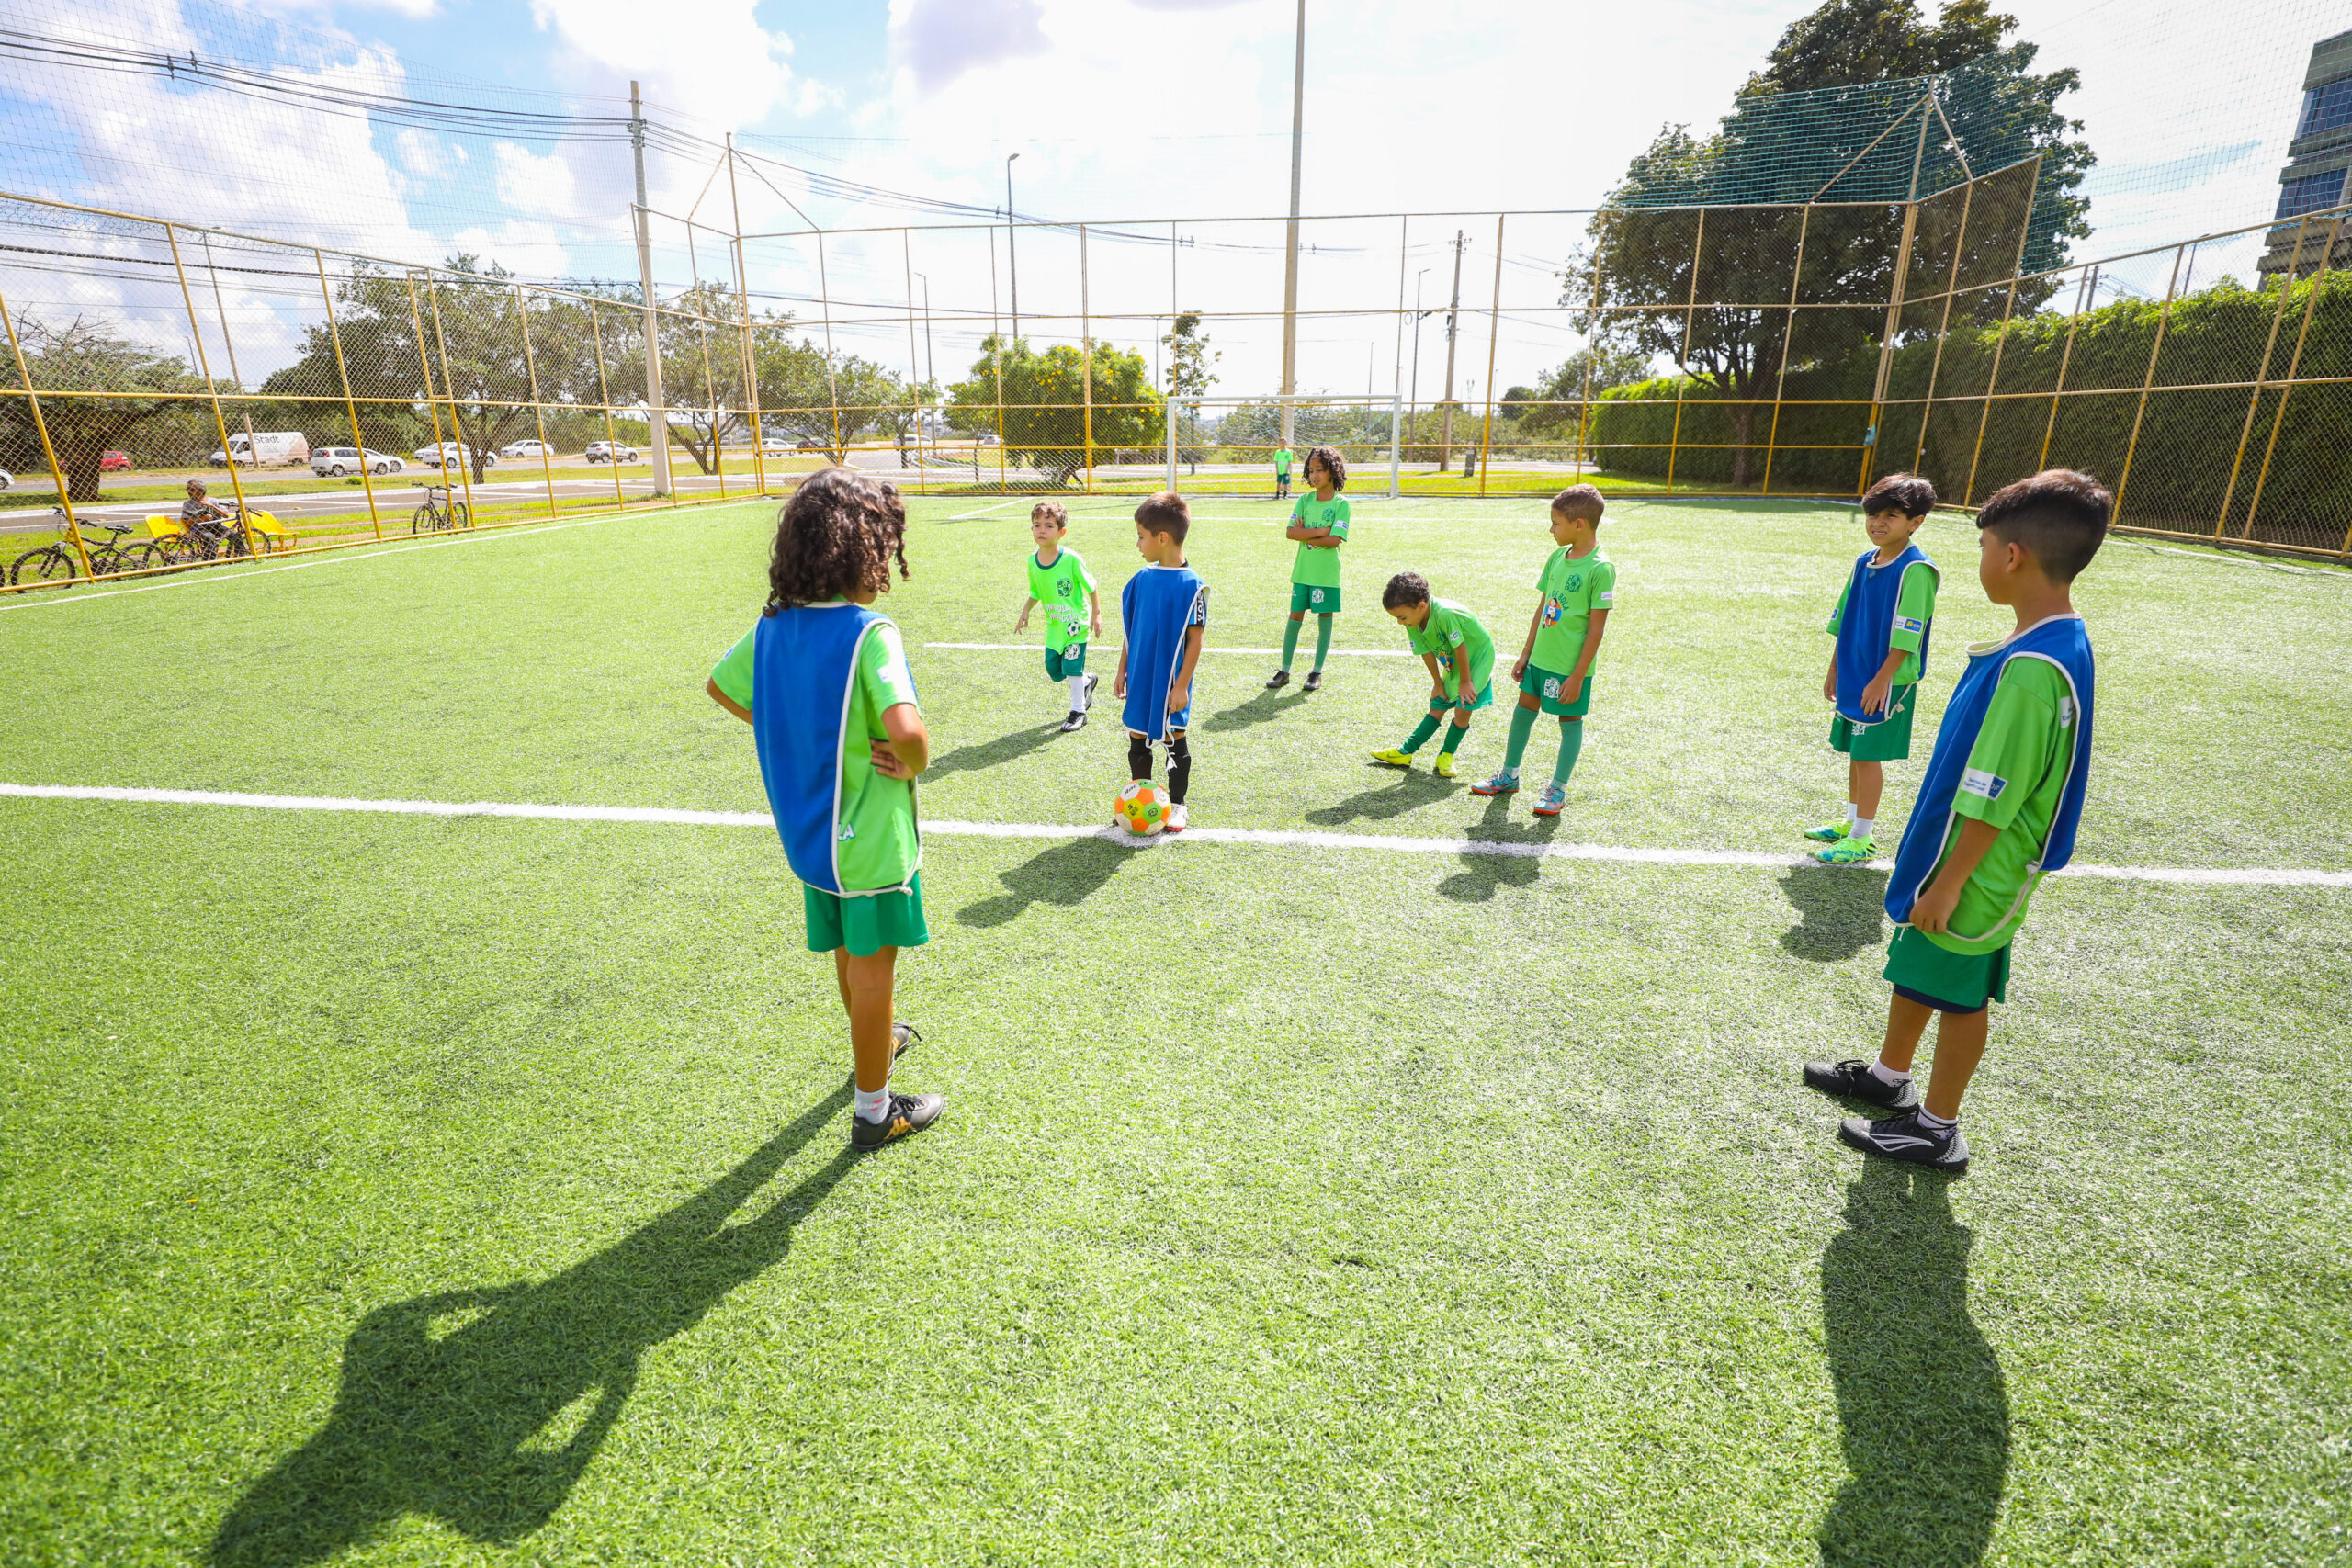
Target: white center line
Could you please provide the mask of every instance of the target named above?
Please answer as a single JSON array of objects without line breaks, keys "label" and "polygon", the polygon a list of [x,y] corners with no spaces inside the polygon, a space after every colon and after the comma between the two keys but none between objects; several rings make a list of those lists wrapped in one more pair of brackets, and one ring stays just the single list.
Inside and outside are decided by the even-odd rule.
[{"label": "white center line", "polygon": [[[1025,644],[936,641],[921,645],[927,649],[1041,651],[1043,644]],[[1331,649],[1328,656],[1412,659],[1417,656],[1406,650]],[[1275,648],[1213,646],[1204,647],[1204,653],[1279,656],[1282,650]],[[1091,644],[1091,652],[1114,653],[1120,650],[1118,645]]]},{"label": "white center line", "polygon": [[[1414,837],[1301,830],[1193,828],[1177,839],[1137,840],[1122,829],[1107,825],[992,823],[934,818],[922,823],[924,833],[936,836],[1066,840],[1092,837],[1141,849],[1182,842],[1580,861],[1684,867],[1802,867],[1815,863],[1804,854],[1700,849],[1665,849],[1521,840]],[[0,784],[0,797],[242,807],[276,810],[625,823],[775,829],[767,813],[654,807],[485,802],[447,802],[121,787]],[[2293,868],[2212,868],[2074,864],[2054,875],[2191,886],[2352,887],[2352,872]]]}]

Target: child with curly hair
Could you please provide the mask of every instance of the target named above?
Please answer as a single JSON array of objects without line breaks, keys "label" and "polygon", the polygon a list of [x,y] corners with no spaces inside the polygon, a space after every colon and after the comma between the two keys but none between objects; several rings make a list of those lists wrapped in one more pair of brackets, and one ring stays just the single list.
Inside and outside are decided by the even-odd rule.
[{"label": "child with curly hair", "polygon": [[1283,639],[1282,665],[1265,683],[1270,691],[1288,684],[1305,615],[1311,611],[1319,617],[1314,663],[1304,683],[1304,691],[1318,690],[1332,636],[1334,614],[1341,608],[1340,551],[1349,536],[1350,505],[1341,493],[1347,481],[1345,458],[1331,446],[1317,446],[1306,455],[1306,477],[1314,493],[1297,499],[1285,536],[1299,543],[1294,568],[1291,608]]},{"label": "child with curly hair", "polygon": [[706,691],[719,705],[752,726],[763,781],[788,863],[804,884],[808,946],[831,954],[851,1033],[856,1090],[852,1142],[858,1148],[875,1147],[930,1126],[945,1110],[941,1094],[893,1094],[888,1087],[895,1057],[917,1034],[894,1020],[895,962],[899,949],[928,942],[920,884],[921,843],[913,781],[929,763],[930,747],[899,628],[872,604],[891,588],[891,564],[906,578],[904,508],[895,487],[847,468],[831,468],[806,479],[779,513],[769,570],[769,596],[758,622],[711,671]]}]

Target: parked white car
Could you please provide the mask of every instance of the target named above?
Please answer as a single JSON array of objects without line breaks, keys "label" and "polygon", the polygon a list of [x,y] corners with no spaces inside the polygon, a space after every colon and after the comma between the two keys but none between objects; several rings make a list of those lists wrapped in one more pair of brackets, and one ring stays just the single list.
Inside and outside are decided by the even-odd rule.
[{"label": "parked white car", "polygon": [[311,459],[311,471],[320,478],[341,478],[363,469],[374,475],[380,476],[405,472],[406,461],[399,457],[368,449],[335,446],[314,448]]},{"label": "parked white car", "polygon": [[[428,467],[436,468],[468,467],[471,465],[475,454],[456,442],[440,442],[415,449],[412,455],[415,460]],[[484,468],[494,467],[499,459],[495,454],[484,454],[481,460]]]},{"label": "parked white car", "polygon": [[241,431],[230,436],[226,456],[221,449],[214,449],[208,458],[212,467],[226,467],[232,455],[239,467],[271,466],[300,467],[311,460],[311,448],[305,436],[300,432],[254,432],[249,444],[247,435]]},{"label": "parked white car", "polygon": [[500,448],[498,454],[502,458],[515,459],[554,457],[557,454],[553,446],[536,438],[526,438],[509,444]]},{"label": "parked white car", "polygon": [[616,464],[634,463],[639,460],[639,454],[636,449],[623,444],[606,441],[598,441],[589,444],[584,452],[585,461],[591,464],[608,462]]}]

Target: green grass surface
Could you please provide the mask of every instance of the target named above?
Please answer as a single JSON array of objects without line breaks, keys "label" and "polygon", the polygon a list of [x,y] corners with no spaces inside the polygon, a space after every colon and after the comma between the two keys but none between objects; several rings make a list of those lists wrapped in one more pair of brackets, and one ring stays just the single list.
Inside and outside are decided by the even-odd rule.
[{"label": "green grass surface", "polygon": [[[1883,1019],[1881,874],[1194,843],[932,837],[923,877],[934,941],[902,964],[902,1012],[926,1032],[900,1079],[951,1097],[939,1130],[865,1159],[845,1154],[847,1050],[828,966],[801,949],[798,892],[765,829],[316,814],[0,798],[16,858],[0,907],[0,1538],[22,1562],[1004,1562],[2312,1563],[2352,1558],[2350,892],[2061,879],[2040,893],[1966,1116],[1977,1169],[1959,1184],[1864,1164],[1829,1137],[1840,1110],[1797,1087],[1800,1059],[1868,1053]],[[0,717],[9,782],[759,810],[749,737],[700,688],[763,598],[767,509],[744,506],[234,568],[148,590],[0,607],[0,658],[43,694]],[[1326,691],[1264,694],[1265,657],[1211,654],[1195,696],[1197,824],[1778,852],[1843,796],[1818,695],[1827,611],[1860,535],[1850,508],[1623,502],[1602,532],[1622,580],[1571,810],[1555,825],[1362,760],[1410,725],[1427,681],[1402,659],[1339,659]],[[2344,747],[2352,578],[2114,543],[2080,586],[2102,660],[2099,750],[2079,859],[2149,865],[2352,867]],[[922,798],[935,819],[1093,824],[1125,777],[1113,710],[1071,738],[1034,651],[925,650],[926,641],[1013,642],[1026,505],[919,502],[910,580],[884,601],[910,642],[938,757]],[[1515,646],[1546,545],[1540,502],[1363,506],[1338,646],[1396,650],[1376,585],[1414,566]],[[1217,647],[1276,644],[1290,556],[1270,502],[1207,499],[1193,537]],[[1972,585],[1973,528],[1939,518],[1922,538],[1948,567],[1923,739],[1968,642],[2004,626]],[[1111,605],[1135,559],[1121,502],[1081,501],[1074,532]],[[1503,725],[1482,715],[1464,772],[1493,764]],[[1892,768],[1899,819],[1920,764]]]}]

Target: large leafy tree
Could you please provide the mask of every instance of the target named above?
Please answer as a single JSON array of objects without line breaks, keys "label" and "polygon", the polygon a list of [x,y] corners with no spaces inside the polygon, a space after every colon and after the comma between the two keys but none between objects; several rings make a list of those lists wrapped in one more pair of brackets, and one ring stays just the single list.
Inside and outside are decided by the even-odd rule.
[{"label": "large leafy tree", "polygon": [[967,378],[947,388],[949,410],[958,428],[987,431],[1001,420],[1005,454],[1064,485],[1080,469],[1114,460],[1117,449],[1156,446],[1165,438],[1165,400],[1149,386],[1149,368],[1141,355],[1096,342],[1091,360],[1076,346],[1060,344],[1038,353],[1024,338],[1010,341],[991,333]]},{"label": "large leafy tree", "polygon": [[[93,502],[100,500],[102,452],[126,445],[133,432],[153,422],[187,418],[206,387],[180,357],[156,354],[78,315],[60,324],[28,310],[16,316],[14,327],[36,390],[98,392],[105,396],[43,397],[40,410],[72,502]],[[0,438],[20,468],[36,468],[45,462],[28,400],[19,396],[0,398]],[[201,409],[209,424],[210,409]]]},{"label": "large leafy tree", "polygon": [[1202,401],[1218,378],[1211,367],[1221,359],[1221,351],[1210,350],[1208,334],[1202,330],[1204,315],[1195,310],[1178,313],[1171,324],[1171,331],[1159,340],[1169,349],[1168,400],[1176,412],[1179,440],[1186,461],[1198,461],[1204,444],[1202,423]]},{"label": "large leafy tree", "polygon": [[1577,351],[1531,386],[1515,386],[1508,389],[1498,405],[1498,412],[1513,419],[1521,434],[1529,437],[1554,435],[1578,428],[1582,400],[1611,389],[1639,380],[1649,375],[1650,358],[1634,348],[1596,343]]}]

